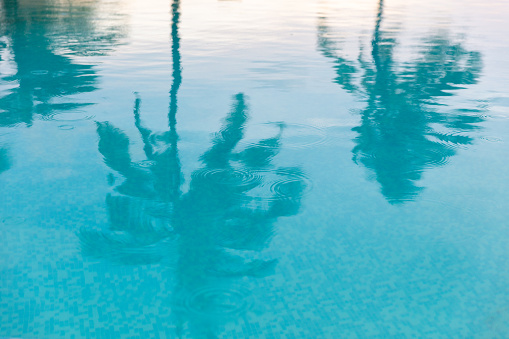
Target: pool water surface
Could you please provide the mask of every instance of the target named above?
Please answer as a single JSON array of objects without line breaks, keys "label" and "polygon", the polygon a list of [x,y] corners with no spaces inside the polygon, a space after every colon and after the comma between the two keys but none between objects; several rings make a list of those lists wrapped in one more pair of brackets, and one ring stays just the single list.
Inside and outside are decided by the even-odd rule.
[{"label": "pool water surface", "polygon": [[509,81],[507,19],[509,8],[507,1],[297,0],[259,1],[249,0],[0,0],[0,319],[0,338],[509,338]]}]

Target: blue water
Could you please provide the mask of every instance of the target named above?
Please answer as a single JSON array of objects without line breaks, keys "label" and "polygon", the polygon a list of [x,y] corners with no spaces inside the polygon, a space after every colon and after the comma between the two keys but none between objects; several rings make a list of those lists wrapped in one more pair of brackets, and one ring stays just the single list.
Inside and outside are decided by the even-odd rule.
[{"label": "blue water", "polygon": [[502,0],[403,1],[399,0],[320,1],[88,0],[0,0],[0,337],[48,338],[509,338],[509,126],[508,3]]}]

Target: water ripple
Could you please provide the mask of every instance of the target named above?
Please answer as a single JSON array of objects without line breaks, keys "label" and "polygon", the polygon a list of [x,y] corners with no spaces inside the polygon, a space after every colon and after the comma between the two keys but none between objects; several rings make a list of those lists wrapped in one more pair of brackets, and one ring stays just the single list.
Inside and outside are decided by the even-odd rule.
[{"label": "water ripple", "polygon": [[249,198],[261,202],[281,201],[287,199],[298,199],[312,190],[312,182],[300,169],[291,167],[281,168],[273,170],[266,170],[258,171],[259,175],[263,177],[263,183],[256,188],[249,192]]},{"label": "water ripple", "polygon": [[253,125],[246,134],[246,138],[238,144],[247,147],[275,147],[269,143],[261,143],[259,139],[264,139],[277,138],[281,132],[280,141],[284,148],[297,149],[313,147],[325,143],[327,139],[327,134],[325,129],[310,125],[300,124],[290,124],[284,123],[272,122]]},{"label": "water ripple", "polygon": [[262,180],[261,176],[258,173],[240,168],[230,168],[226,169],[203,169],[193,172],[193,180],[200,182],[205,182],[216,185],[239,189],[243,191],[248,190],[261,184]]},{"label": "water ripple", "polygon": [[157,163],[155,161],[149,160],[144,160],[142,161],[141,161],[134,163],[133,164],[134,167],[143,168],[150,168],[156,165]]},{"label": "water ripple", "polygon": [[61,113],[51,114],[45,115],[41,117],[42,120],[51,121],[73,122],[78,121],[90,120],[94,118],[96,116],[90,115],[86,115],[82,113],[74,112],[76,113],[65,112],[67,113]]},{"label": "water ripple", "polygon": [[284,169],[279,169],[275,172],[278,176],[278,180],[271,183],[270,187],[270,191],[278,197],[288,198],[295,197],[299,197],[306,193],[310,191],[311,187],[311,182],[309,178],[305,176],[303,172],[290,168],[282,168]]},{"label": "water ripple", "polygon": [[30,72],[31,74],[37,76],[46,75],[50,72],[48,70],[44,70],[40,69],[42,70],[33,70]]},{"label": "water ripple", "polygon": [[502,142],[502,139],[494,136],[483,136],[481,137],[480,138],[480,139],[488,142],[493,142],[495,143]]}]

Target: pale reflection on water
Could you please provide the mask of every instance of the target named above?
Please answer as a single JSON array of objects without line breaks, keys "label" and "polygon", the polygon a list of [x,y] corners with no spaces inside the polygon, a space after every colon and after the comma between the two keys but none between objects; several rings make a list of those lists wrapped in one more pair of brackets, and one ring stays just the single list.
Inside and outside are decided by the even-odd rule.
[{"label": "pale reflection on water", "polygon": [[506,285],[508,198],[507,144],[509,71],[505,61],[509,46],[504,27],[509,7],[504,1],[402,1],[398,0],[318,1],[86,0],[82,1],[0,0],[0,237],[0,337],[165,337],[169,338],[254,337],[507,337],[509,292]]}]

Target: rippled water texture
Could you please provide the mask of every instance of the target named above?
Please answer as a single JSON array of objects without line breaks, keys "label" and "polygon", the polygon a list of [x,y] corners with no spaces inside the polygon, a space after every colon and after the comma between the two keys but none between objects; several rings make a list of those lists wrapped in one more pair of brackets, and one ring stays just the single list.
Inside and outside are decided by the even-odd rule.
[{"label": "rippled water texture", "polygon": [[49,338],[509,338],[509,146],[509,38],[507,34],[508,1],[322,0],[225,1],[215,0],[0,0],[0,337]]}]

